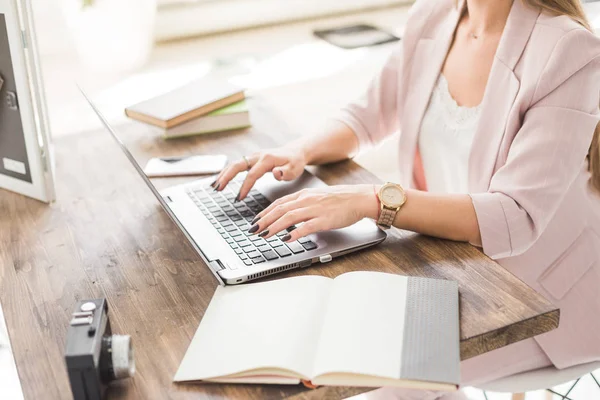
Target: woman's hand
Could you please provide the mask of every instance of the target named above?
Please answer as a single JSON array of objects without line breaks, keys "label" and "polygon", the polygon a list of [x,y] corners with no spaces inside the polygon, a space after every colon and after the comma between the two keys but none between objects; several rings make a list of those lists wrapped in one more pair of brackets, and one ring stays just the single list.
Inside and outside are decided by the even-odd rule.
[{"label": "woman's hand", "polygon": [[244,199],[258,179],[268,172],[272,172],[276,180],[287,181],[294,180],[302,174],[307,163],[305,153],[302,149],[287,147],[280,148],[256,153],[229,165],[220,173],[215,181],[210,185],[217,191],[223,190],[234,177],[241,172],[248,170],[247,176],[240,188],[236,201]]},{"label": "woman's hand", "polygon": [[268,238],[289,227],[301,223],[297,228],[281,239],[285,241],[293,241],[312,233],[350,226],[364,218],[376,219],[379,211],[379,205],[374,185],[345,185],[341,186],[333,186],[315,189],[305,189],[293,194],[280,198],[256,216],[249,233],[257,233],[264,238]]}]

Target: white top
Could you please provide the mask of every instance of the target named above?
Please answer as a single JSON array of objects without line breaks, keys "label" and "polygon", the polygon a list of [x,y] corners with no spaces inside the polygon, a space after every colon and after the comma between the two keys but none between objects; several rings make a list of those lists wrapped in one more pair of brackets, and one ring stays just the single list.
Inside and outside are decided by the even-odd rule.
[{"label": "white top", "polygon": [[418,144],[426,179],[428,191],[438,193],[468,193],[468,163],[470,151],[479,116],[480,106],[470,108],[459,106],[450,94],[447,81],[444,76],[440,74],[421,125]]}]

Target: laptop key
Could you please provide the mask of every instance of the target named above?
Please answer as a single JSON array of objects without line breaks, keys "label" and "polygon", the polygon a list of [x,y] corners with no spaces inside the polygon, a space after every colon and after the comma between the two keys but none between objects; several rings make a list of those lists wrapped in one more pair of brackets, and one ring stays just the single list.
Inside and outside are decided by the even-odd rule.
[{"label": "laptop key", "polygon": [[254,246],[246,246],[241,248],[245,251],[244,252],[249,254],[254,252],[258,254],[260,254],[256,249]]},{"label": "laptop key", "polygon": [[[247,247],[252,246],[252,243],[250,241],[246,240],[240,240],[242,241],[238,241],[237,245],[243,248]],[[237,237],[235,240],[237,241]]]},{"label": "laptop key", "polygon": [[221,225],[224,227],[230,226],[234,224],[234,222],[228,219],[226,220],[221,222]]},{"label": "laptop key", "polygon": [[254,264],[258,264],[264,262],[265,262],[265,258],[261,256],[257,257],[251,259]]},{"label": "laptop key", "polygon": [[260,240],[254,241],[253,242],[254,245],[256,246],[260,246],[267,245],[267,243],[264,239],[260,238]]},{"label": "laptop key", "polygon": [[269,251],[263,252],[263,256],[268,260],[270,261],[279,258],[277,254],[272,250],[267,250]]},{"label": "laptop key", "polygon": [[308,242],[302,243],[302,246],[307,250],[313,250],[317,248],[318,246],[313,242],[309,240]]},{"label": "laptop key", "polygon": [[235,254],[244,254],[244,251],[242,249],[238,248],[233,250],[237,253]]},{"label": "laptop key", "polygon": [[298,242],[302,244],[307,243],[305,242],[310,242],[311,240],[309,238],[305,237],[302,237],[298,239]]},{"label": "laptop key", "polygon": [[242,243],[246,244],[247,242],[247,245],[251,244],[250,241],[247,241],[245,236],[241,235],[239,236],[235,236],[234,239],[237,243],[238,241],[238,245],[242,247],[245,247],[241,245],[243,244]]},{"label": "laptop key", "polygon": [[252,258],[262,257],[260,252],[256,251],[252,252],[247,254],[249,258],[254,259]]},{"label": "laptop key", "polygon": [[240,215],[242,215],[244,217],[253,217],[254,215],[254,213],[252,211],[248,210],[242,210],[241,212],[240,210]]},{"label": "laptop key", "polygon": [[271,251],[271,247],[266,244],[256,247],[262,253],[264,253],[268,251]]},{"label": "laptop key", "polygon": [[254,264],[253,263],[250,259],[247,259],[243,260],[243,261],[246,266],[250,266]]},{"label": "laptop key", "polygon": [[238,237],[245,238],[241,231],[237,230],[229,232],[230,236],[234,238]]},{"label": "laptop key", "polygon": [[281,247],[277,247],[274,249],[280,257],[284,257],[289,256],[292,254],[290,250],[287,247],[283,246],[279,246]]},{"label": "laptop key", "polygon": [[304,252],[304,248],[303,247],[300,243],[296,242],[289,242],[291,243],[286,243],[287,247],[295,254],[298,254]]},{"label": "laptop key", "polygon": [[254,205],[248,207],[255,213],[260,213],[263,209],[263,207],[257,204],[258,205]]},{"label": "laptop key", "polygon": [[269,242],[269,243],[273,248],[277,247],[285,245],[284,244],[284,243],[278,240],[277,241]]}]

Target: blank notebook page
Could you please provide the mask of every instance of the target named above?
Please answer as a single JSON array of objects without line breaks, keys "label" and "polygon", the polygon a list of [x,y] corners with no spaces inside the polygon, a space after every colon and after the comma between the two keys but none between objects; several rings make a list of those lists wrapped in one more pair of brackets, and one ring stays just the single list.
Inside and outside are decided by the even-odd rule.
[{"label": "blank notebook page", "polygon": [[407,277],[387,274],[376,274],[365,272],[354,272],[339,276],[335,279],[318,348],[313,376],[334,372],[356,373],[398,379],[401,372],[401,366],[406,297]]},{"label": "blank notebook page", "polygon": [[328,278],[313,276],[303,276],[298,278],[231,287],[218,287],[214,296],[175,376],[174,381],[200,380],[218,376],[223,376],[242,371],[262,367],[278,367],[296,371],[304,376],[309,376],[312,370],[318,339],[321,329],[324,310],[333,280]]}]

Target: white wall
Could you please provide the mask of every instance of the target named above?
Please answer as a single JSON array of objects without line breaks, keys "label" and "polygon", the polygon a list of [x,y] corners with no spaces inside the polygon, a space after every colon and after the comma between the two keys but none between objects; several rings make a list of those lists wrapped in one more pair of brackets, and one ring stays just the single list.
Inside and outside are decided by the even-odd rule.
[{"label": "white wall", "polygon": [[63,53],[71,51],[71,42],[67,27],[62,12],[61,4],[63,0],[31,0],[36,28],[40,54],[43,56],[52,54]]}]

